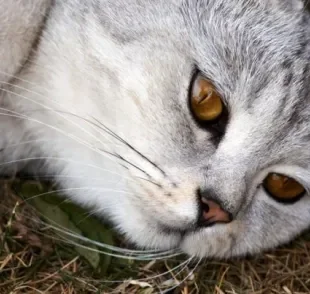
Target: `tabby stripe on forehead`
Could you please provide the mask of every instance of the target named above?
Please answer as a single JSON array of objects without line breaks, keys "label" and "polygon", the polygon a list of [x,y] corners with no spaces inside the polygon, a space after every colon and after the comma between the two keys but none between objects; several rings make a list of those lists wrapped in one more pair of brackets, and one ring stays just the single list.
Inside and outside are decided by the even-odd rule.
[{"label": "tabby stripe on forehead", "polygon": [[284,79],[283,86],[286,87],[290,86],[290,85],[292,81],[293,76],[292,72],[288,72],[290,73],[287,73]]},{"label": "tabby stripe on forehead", "polygon": [[299,47],[295,53],[294,56],[299,57],[303,55],[305,53],[307,46],[309,43],[307,36],[307,30],[306,32],[304,28],[307,27],[307,23],[310,24],[309,19],[310,19],[308,14],[304,14],[300,20],[299,24],[301,29],[302,28],[303,28],[298,38],[299,42]]},{"label": "tabby stripe on forehead", "polygon": [[287,68],[287,72],[284,78],[283,82],[283,86],[285,94],[282,100],[281,100],[279,108],[278,107],[279,116],[282,116],[287,109],[286,108],[290,99],[292,95],[292,91],[293,83],[292,83],[294,75],[293,72],[292,64],[289,60],[289,62],[283,62],[284,66]]},{"label": "tabby stripe on forehead", "polygon": [[280,104],[275,114],[275,119],[280,119],[282,125],[281,129],[276,133],[272,139],[273,143],[271,144],[277,144],[287,138],[288,133],[297,131],[298,126],[303,119],[303,111],[306,107],[308,103],[308,96],[310,93],[310,83],[306,82],[309,76],[309,64],[306,64],[302,69],[302,73],[299,75],[294,75],[292,71],[294,82],[293,86],[298,87],[292,94],[294,87],[286,87],[285,91],[287,91]]},{"label": "tabby stripe on forehead", "polygon": [[[270,82],[270,77],[266,75],[265,75],[258,80],[258,82],[254,91],[253,99],[248,101],[248,108],[250,108],[252,104],[253,101],[251,100],[256,100],[256,99],[259,95],[263,89],[265,89]],[[250,96],[252,96],[251,94]]]},{"label": "tabby stripe on forehead", "polygon": [[304,33],[300,38],[302,39],[300,43],[299,42],[299,47],[295,53],[294,52],[294,56],[299,57],[300,57],[305,53],[308,43],[308,41],[303,39],[307,38],[306,37]]},{"label": "tabby stripe on forehead", "polygon": [[292,61],[290,58],[286,58],[282,63],[283,64],[281,64],[284,69],[291,69],[292,67],[293,62]]},{"label": "tabby stripe on forehead", "polygon": [[[285,88],[286,93],[283,99],[279,108],[279,115],[283,115],[287,110],[286,106],[289,105],[291,110],[290,113],[290,118],[287,120],[290,122],[296,120],[299,115],[300,106],[304,107],[304,103],[303,103],[306,98],[308,91],[304,91],[307,86],[308,88],[307,77],[309,70],[309,64],[305,64],[300,75],[294,75],[293,68],[289,69],[287,74],[284,79],[283,84]],[[294,84],[301,89],[296,93],[292,93],[292,89],[294,88]],[[297,98],[293,101],[290,101],[293,96]],[[295,115],[295,119],[293,119],[294,117]],[[294,81],[294,83],[291,82]]]},{"label": "tabby stripe on forehead", "polygon": [[[310,85],[309,81],[310,75],[309,68],[310,70],[309,64],[306,64],[303,68],[302,73],[299,77],[297,84],[299,85],[300,89],[296,94],[296,98],[295,102],[293,106],[293,110],[290,114],[290,116],[287,121],[291,124],[295,124],[301,120],[302,118],[301,116],[306,106],[307,108],[309,101],[310,89]],[[292,127],[292,125],[289,126]]]}]

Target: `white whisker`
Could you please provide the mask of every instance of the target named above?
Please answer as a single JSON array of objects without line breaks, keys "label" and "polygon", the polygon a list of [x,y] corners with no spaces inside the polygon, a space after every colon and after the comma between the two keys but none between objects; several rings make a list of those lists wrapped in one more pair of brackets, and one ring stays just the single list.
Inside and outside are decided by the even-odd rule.
[{"label": "white whisker", "polygon": [[[45,139],[35,139],[37,140],[32,140],[22,141],[18,143],[14,144],[6,145],[5,148],[10,148],[19,146],[29,144],[31,144],[35,142],[37,143],[38,142],[50,142],[49,140]],[[1,116],[3,114],[1,113],[0,113]]]},{"label": "white whisker", "polygon": [[47,192],[42,193],[25,199],[27,201],[34,199],[38,197],[49,195],[56,193],[66,192],[70,191],[85,190],[93,190],[97,191],[97,190],[109,192],[113,193],[117,193],[133,195],[133,193],[127,191],[111,189],[100,187],[84,186],[86,187],[77,187],[60,189],[54,190]]},{"label": "white whisker", "polygon": [[195,266],[185,278],[179,282],[178,283],[178,284],[170,288],[160,292],[160,293],[164,294],[169,292],[173,290],[177,287],[179,286],[191,276],[194,272],[200,263],[202,259],[201,257],[197,262]]},{"label": "white whisker", "polygon": [[[39,221],[28,217],[25,215],[26,218],[30,220],[39,224],[43,224],[52,229],[63,234],[74,238],[83,242],[92,244],[100,248],[107,249],[111,251],[129,254],[133,256],[139,254],[150,258],[154,256],[156,257],[162,256],[166,258],[166,254],[168,257],[172,257],[182,254],[174,249],[164,251],[160,251],[155,249],[147,250],[134,250],[116,247],[112,245],[104,244],[102,243],[77,234],[75,232],[71,231],[65,227],[62,226],[53,220],[47,217],[40,212],[36,210],[36,213],[47,220],[47,222],[40,220]],[[34,232],[42,234],[39,230]],[[61,239],[61,241],[69,241],[66,239]],[[105,252],[101,251],[99,253],[105,254]],[[1,203],[0,206],[4,207]],[[33,230],[32,228],[29,229]],[[147,255],[145,254],[150,253]]]},{"label": "white whisker", "polygon": [[[191,257],[179,264],[173,268],[169,270],[162,273],[144,278],[136,279],[135,281],[141,282],[158,279],[159,278],[165,276],[170,273],[170,275],[173,271],[178,269],[181,268],[178,272],[173,275],[176,276],[183,272],[186,268],[193,258],[194,257]],[[125,280],[100,280],[100,282],[111,283],[123,283],[127,281]],[[95,280],[88,280],[91,281],[97,281]],[[166,257],[165,258],[166,260]]]},{"label": "white whisker", "polygon": [[[24,114],[9,110],[5,108],[0,108],[0,110],[3,110],[7,112],[9,112],[12,114],[4,113],[0,113],[3,116],[15,117],[20,119],[24,119],[38,123],[56,131],[60,133],[66,137],[72,139],[100,155],[102,155],[108,159],[115,162],[115,158],[112,158],[112,156],[107,154],[100,149],[95,148],[84,140],[81,139],[72,134],[66,132],[56,127],[33,118],[30,117]],[[6,90],[4,91],[8,92],[10,91]],[[100,141],[100,143],[102,143],[103,144],[104,143]],[[56,112],[55,109],[54,112]],[[17,95],[19,94],[14,94]]]},{"label": "white whisker", "polygon": [[[41,224],[43,223],[48,227],[46,228],[51,228],[55,231],[62,234],[73,238],[83,242],[91,244],[110,251],[105,251],[89,247],[89,246],[81,244],[73,240],[67,239],[61,236],[57,238],[53,236],[47,236],[48,238],[52,238],[59,241],[66,242],[66,244],[77,246],[98,253],[108,255],[113,257],[125,259],[140,260],[162,260],[160,259],[175,257],[181,254],[173,250],[160,252],[152,250],[147,251],[145,250],[131,250],[123,248],[116,247],[112,245],[105,244],[74,233],[61,226],[52,220],[45,217],[50,222],[56,224],[54,225],[40,221],[37,223]],[[38,234],[46,235],[41,232],[35,231]],[[118,254],[113,252],[123,253],[123,255]],[[36,222],[38,221],[32,220]],[[29,229],[33,230],[32,228]]]},{"label": "white whisker", "polygon": [[37,156],[39,157],[30,157],[18,159],[0,163],[0,166],[21,162],[33,160],[56,160],[70,162],[83,166],[85,166],[100,170],[101,171],[106,172],[110,174],[114,174],[115,175],[120,176],[126,179],[131,179],[130,177],[126,177],[113,171],[108,170],[95,165],[90,164],[86,164],[86,163],[68,159],[67,158],[55,157],[41,156]]},{"label": "white whisker", "polygon": [[[79,138],[72,134],[66,132],[56,127],[25,115],[14,111],[8,110],[5,108],[0,108],[0,110],[7,111],[4,113],[0,113],[3,116],[14,117],[31,121],[41,124],[60,133],[66,137],[72,139],[92,151],[93,151],[98,154],[115,163],[119,163],[120,158],[119,158],[112,153],[107,151],[100,148],[96,148],[94,147],[86,141]],[[136,168],[141,170],[140,168],[136,166],[131,164],[131,166],[133,166]],[[102,140],[100,143],[103,144]],[[80,118],[82,117],[76,116]],[[93,124],[92,127],[94,127]]]}]

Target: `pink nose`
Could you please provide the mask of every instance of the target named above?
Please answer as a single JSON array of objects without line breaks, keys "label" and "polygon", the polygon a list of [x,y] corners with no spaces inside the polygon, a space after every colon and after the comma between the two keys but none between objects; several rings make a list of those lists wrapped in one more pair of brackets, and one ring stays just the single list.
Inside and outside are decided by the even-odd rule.
[{"label": "pink nose", "polygon": [[202,207],[202,220],[201,220],[204,224],[205,225],[210,225],[216,223],[228,223],[232,221],[232,215],[223,209],[221,207],[219,204],[212,200],[205,199],[204,197],[201,197]]}]

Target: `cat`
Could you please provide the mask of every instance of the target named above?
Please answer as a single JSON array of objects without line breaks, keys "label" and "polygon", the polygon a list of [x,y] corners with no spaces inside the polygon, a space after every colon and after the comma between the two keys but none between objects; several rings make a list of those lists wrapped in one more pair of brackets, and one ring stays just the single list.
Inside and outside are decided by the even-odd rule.
[{"label": "cat", "polygon": [[177,249],[191,256],[199,257],[226,258],[258,253],[291,240],[310,226],[310,82],[310,21],[302,0],[156,0],[96,0],[12,1],[0,0],[0,45],[1,109],[0,124],[1,172],[10,174],[23,169],[29,172],[44,172],[54,177],[69,199],[92,210],[101,217],[109,219],[119,231],[140,248],[167,251]]}]

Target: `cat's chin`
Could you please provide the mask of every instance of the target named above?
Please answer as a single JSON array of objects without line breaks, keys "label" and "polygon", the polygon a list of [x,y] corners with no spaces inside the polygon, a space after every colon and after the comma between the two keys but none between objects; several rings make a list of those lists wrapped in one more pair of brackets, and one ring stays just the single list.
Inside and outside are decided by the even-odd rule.
[{"label": "cat's chin", "polygon": [[[223,225],[217,225],[185,233],[176,232],[172,231],[168,232],[142,222],[130,228],[130,221],[125,225],[119,227],[132,243],[133,242],[138,248],[145,249],[154,249],[164,251],[174,250],[179,251],[189,256],[201,258],[209,257],[220,258],[229,258],[234,256],[244,250],[246,246],[243,248],[242,244],[238,244],[237,240],[239,239],[236,230],[238,226],[236,223],[231,226]],[[134,231],[130,229],[134,227]]]},{"label": "cat's chin", "polygon": [[130,240],[135,243],[137,247],[144,249],[154,249],[162,251],[168,251],[173,250],[180,251],[189,256],[199,258],[230,258],[235,256],[240,249],[242,250],[242,244],[237,245],[235,242],[236,238],[231,234],[221,228],[214,227],[212,228],[206,228],[200,231],[191,232],[183,235],[181,234],[174,233],[167,234],[162,232],[156,231],[141,232],[137,234],[137,231],[134,235],[130,234]]},{"label": "cat's chin", "polygon": [[238,224],[234,223],[227,225],[218,225],[200,230],[195,232],[187,233],[182,239],[179,245],[180,249],[185,253],[190,256],[194,256],[198,258],[205,258],[209,257],[214,258],[230,258],[240,254],[240,248],[242,252],[242,244],[238,244],[238,235],[236,231]]},{"label": "cat's chin", "polygon": [[256,247],[250,242],[247,242],[241,235],[241,224],[237,221],[227,225],[221,225],[221,224],[188,232],[183,234],[175,232],[171,232],[169,233],[154,229],[152,231],[151,227],[141,223],[139,226],[141,230],[135,230],[135,232],[127,232],[127,236],[140,248],[155,249],[166,251],[167,250],[177,250],[189,256],[197,258],[230,258],[247,254],[251,254],[260,252],[262,248]]}]

